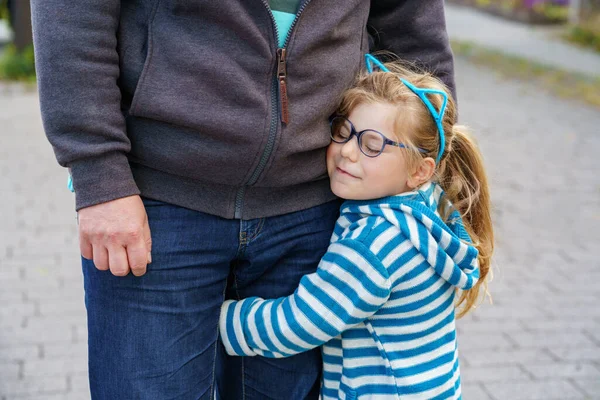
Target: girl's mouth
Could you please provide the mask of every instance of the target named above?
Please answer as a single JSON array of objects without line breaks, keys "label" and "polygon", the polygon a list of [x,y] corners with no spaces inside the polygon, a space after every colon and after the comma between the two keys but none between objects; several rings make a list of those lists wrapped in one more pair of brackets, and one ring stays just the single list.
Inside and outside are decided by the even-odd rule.
[{"label": "girl's mouth", "polygon": [[357,179],[359,178],[355,176],[342,169],[338,167],[336,167],[336,169],[340,174],[351,177]]}]

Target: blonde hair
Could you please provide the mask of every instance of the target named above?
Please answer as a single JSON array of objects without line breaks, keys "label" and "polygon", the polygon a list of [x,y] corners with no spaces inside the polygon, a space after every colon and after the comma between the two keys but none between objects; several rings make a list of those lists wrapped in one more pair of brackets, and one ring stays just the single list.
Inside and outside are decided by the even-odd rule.
[{"label": "blonde hair", "polygon": [[[479,281],[470,290],[461,292],[456,306],[461,308],[458,313],[459,319],[476,306],[481,288],[487,293],[487,282],[494,245],[494,238],[488,182],[484,167],[482,156],[475,142],[465,127],[456,124],[457,116],[456,104],[445,85],[437,78],[430,74],[409,69],[399,62],[384,63],[390,72],[361,73],[353,87],[343,94],[338,113],[347,117],[358,104],[382,102],[399,106],[394,130],[397,138],[415,148],[426,149],[425,154],[415,150],[407,152],[408,171],[415,171],[424,157],[436,158],[440,148],[440,138],[436,124],[428,109],[419,97],[401,82],[402,78],[419,88],[425,88],[442,90],[448,93],[448,102],[442,122],[446,144],[432,179],[441,186],[448,201],[440,201],[439,213],[446,223],[452,210],[457,210],[463,219],[465,227],[479,253],[478,257],[480,272]],[[428,98],[436,110],[440,110],[443,100],[441,95],[429,94]]]}]

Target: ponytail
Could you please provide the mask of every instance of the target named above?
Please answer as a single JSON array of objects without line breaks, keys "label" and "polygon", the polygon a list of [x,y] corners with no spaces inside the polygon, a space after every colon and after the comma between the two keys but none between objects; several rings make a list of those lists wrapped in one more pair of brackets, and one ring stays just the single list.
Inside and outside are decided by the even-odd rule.
[{"label": "ponytail", "polygon": [[[453,125],[450,140],[448,144],[438,172],[438,180],[453,208],[457,210],[462,217],[465,227],[471,238],[473,244],[479,251],[478,259],[480,272],[478,283],[470,289],[461,293],[456,307],[462,306],[457,316],[462,317],[476,305],[481,287],[487,288],[486,278],[490,270],[491,257],[494,249],[494,236],[491,215],[491,206],[488,182],[484,167],[482,156],[475,142],[463,125]],[[439,210],[446,219],[451,210]]]}]

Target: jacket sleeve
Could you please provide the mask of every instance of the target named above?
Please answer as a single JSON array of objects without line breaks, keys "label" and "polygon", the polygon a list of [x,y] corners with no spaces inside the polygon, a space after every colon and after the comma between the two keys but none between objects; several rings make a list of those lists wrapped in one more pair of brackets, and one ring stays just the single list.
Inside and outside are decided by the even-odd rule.
[{"label": "jacket sleeve", "polygon": [[362,243],[350,240],[344,240],[332,244],[321,261],[316,272],[303,277],[296,292],[287,297],[271,300],[265,300],[258,298],[248,298],[241,301],[226,301],[221,309],[220,328],[221,338],[229,355],[260,355],[268,357],[286,357],[318,347],[374,314],[387,300],[390,294],[389,276],[386,269],[375,255]]},{"label": "jacket sleeve", "polygon": [[119,59],[117,51],[117,34],[120,10],[120,0],[31,0],[36,65],[42,117],[47,137],[52,145],[59,165],[70,168],[76,195],[76,210],[92,205],[139,193],[127,159],[130,143],[126,133],[125,122],[121,109],[121,96],[117,81],[119,74]]},{"label": "jacket sleeve", "polygon": [[368,27],[374,42],[370,52],[381,50],[391,51],[403,59],[438,76],[450,89],[455,100],[456,96],[454,77],[454,63],[446,28],[444,8],[444,0],[372,0],[368,23]]}]

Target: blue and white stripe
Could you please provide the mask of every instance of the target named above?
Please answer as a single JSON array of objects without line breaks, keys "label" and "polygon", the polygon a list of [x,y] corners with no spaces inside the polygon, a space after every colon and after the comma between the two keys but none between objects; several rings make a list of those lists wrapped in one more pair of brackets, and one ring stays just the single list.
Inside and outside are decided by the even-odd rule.
[{"label": "blue and white stripe", "polygon": [[328,250],[315,273],[303,277],[296,292],[290,296],[274,300],[255,298],[225,302],[221,311],[220,333],[227,352],[232,355],[286,357],[323,345],[323,377],[321,393],[323,399],[460,399],[461,395],[454,308],[457,289],[467,290],[475,284],[479,276],[476,250],[470,243],[460,220],[455,214],[453,224],[445,224],[437,213],[437,204],[444,199],[439,185],[428,184],[419,191],[372,201],[345,201]]}]

